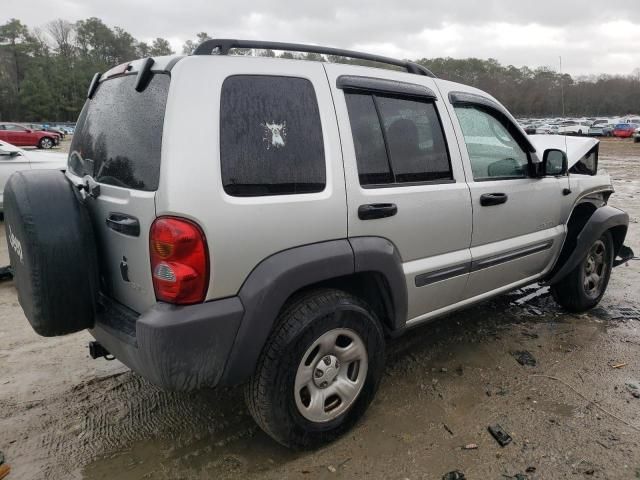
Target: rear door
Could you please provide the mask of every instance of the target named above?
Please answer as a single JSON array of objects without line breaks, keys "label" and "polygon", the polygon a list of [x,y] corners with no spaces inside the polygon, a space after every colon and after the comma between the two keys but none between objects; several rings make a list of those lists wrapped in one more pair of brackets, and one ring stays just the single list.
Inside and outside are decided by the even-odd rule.
[{"label": "rear door", "polygon": [[102,81],[92,98],[88,99],[81,113],[70,149],[68,175],[77,183],[83,182],[86,175],[91,176],[99,186],[99,195],[87,201],[98,238],[101,263],[101,287],[104,293],[136,311],[142,312],[156,302],[151,278],[149,254],[149,229],[156,216],[154,198],[159,182],[164,116],[170,81],[169,74],[156,73],[142,93],[135,90],[136,74],[114,76]]},{"label": "rear door", "polygon": [[431,78],[415,75],[328,64],[326,68],[333,93],[341,135],[347,188],[349,237],[374,236],[386,238],[396,246],[402,259],[409,299],[408,323],[420,321],[460,300],[467,280],[470,262],[471,210],[469,191],[466,185],[459,152],[446,110]]}]

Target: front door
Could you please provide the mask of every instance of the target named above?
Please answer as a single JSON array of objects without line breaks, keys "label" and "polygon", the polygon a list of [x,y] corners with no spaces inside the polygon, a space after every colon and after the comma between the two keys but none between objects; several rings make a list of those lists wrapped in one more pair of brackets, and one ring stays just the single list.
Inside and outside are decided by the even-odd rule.
[{"label": "front door", "polygon": [[491,101],[476,104],[468,102],[448,104],[453,116],[458,122],[457,128],[465,150],[464,157],[473,211],[473,230],[471,246],[472,263],[471,272],[464,295],[465,299],[477,297],[483,294],[511,288],[534,279],[550,268],[552,262],[560,248],[565,229],[561,223],[563,188],[567,186],[566,177],[558,178],[554,177],[534,178],[530,175],[531,149],[525,136],[504,111],[489,107]]},{"label": "front door", "polygon": [[470,261],[471,213],[469,191],[465,181],[455,137],[433,79],[409,74],[400,76],[396,73],[376,72],[381,78],[371,78],[370,70],[336,65],[325,65],[334,96],[343,149],[347,190],[349,237],[373,236],[386,238],[395,245],[402,259],[409,300],[408,323],[419,322],[460,300],[467,280]]}]

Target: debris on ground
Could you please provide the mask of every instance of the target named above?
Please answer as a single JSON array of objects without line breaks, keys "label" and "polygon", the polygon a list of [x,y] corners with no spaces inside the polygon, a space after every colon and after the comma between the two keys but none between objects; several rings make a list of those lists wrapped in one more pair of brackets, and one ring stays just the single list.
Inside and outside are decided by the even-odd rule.
[{"label": "debris on ground", "polygon": [[4,455],[2,451],[0,451],[0,480],[4,479],[10,472],[11,469],[9,465],[5,463],[5,459]]},{"label": "debris on ground", "polygon": [[452,430],[447,426],[449,425],[443,424],[444,429],[451,435],[454,436],[454,434]]},{"label": "debris on ground", "polygon": [[0,281],[4,281],[13,279],[13,270],[11,266],[3,266],[5,267],[0,267]]},{"label": "debris on ground", "polygon": [[454,470],[456,471],[449,472],[444,475],[443,474],[442,480],[466,480],[465,474],[457,470]]},{"label": "debris on ground", "polygon": [[474,443],[471,443],[466,445],[462,448],[465,450],[474,450],[478,449],[478,445]]},{"label": "debris on ground", "polygon": [[336,473],[337,469],[334,466],[330,465],[326,468],[332,473]]},{"label": "debris on ground", "polygon": [[537,362],[535,358],[529,351],[524,350],[522,351],[515,351],[511,352],[517,362],[524,366],[536,366]]},{"label": "debris on ground", "polygon": [[512,437],[498,424],[487,427],[488,430],[498,443],[503,447],[510,443],[512,441]]},{"label": "debris on ground", "polygon": [[626,364],[628,363],[619,363],[621,364],[616,364],[611,366],[611,368],[618,369],[622,368],[628,365]]},{"label": "debris on ground", "polygon": [[637,384],[633,383],[627,383],[625,384],[627,389],[631,394],[634,398],[639,398],[640,400],[640,389]]},{"label": "debris on ground", "polygon": [[525,472],[528,473],[535,473],[536,471],[536,467],[530,466],[526,468]]}]

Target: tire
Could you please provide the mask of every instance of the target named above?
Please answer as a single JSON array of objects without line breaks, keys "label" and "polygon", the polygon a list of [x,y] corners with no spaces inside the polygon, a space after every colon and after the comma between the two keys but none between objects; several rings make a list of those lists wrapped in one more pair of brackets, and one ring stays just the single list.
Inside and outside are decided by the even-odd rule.
[{"label": "tire", "polygon": [[[576,313],[584,312],[596,306],[600,301],[606,290],[609,280],[614,260],[613,243],[611,234],[608,230],[592,245],[582,261],[564,278],[559,282],[551,286],[551,292],[555,301],[566,310]],[[602,262],[594,261],[598,256],[599,251],[602,255]],[[597,277],[598,281],[593,280]]]},{"label": "tire", "polygon": [[77,197],[77,192],[61,171],[53,170],[16,171],[8,180],[4,192],[5,228],[10,259],[19,302],[34,330],[42,336],[57,336],[93,327],[98,296],[98,264],[95,239],[89,215],[84,205]]},{"label": "tire", "polygon": [[[384,368],[384,338],[381,326],[375,315],[362,300],[339,290],[323,289],[310,292],[290,302],[278,318],[276,327],[265,344],[254,373],[245,389],[245,399],[250,413],[261,428],[279,443],[290,448],[313,448],[332,441],[348,431],[363,415],[377,391]],[[312,397],[323,404],[312,404]],[[346,354],[359,360],[347,360]]]},{"label": "tire", "polygon": [[38,144],[38,148],[41,149],[51,149],[54,145],[54,141],[49,137],[44,137],[42,138],[41,138]]}]

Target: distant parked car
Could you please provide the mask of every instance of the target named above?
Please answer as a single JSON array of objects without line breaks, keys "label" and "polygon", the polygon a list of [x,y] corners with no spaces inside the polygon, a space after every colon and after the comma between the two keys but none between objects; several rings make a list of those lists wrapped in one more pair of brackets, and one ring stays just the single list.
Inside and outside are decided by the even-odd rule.
[{"label": "distant parked car", "polygon": [[62,140],[65,137],[66,133],[61,129],[57,127],[52,127],[48,125],[38,124],[21,124],[24,126],[30,129],[39,131],[43,131],[52,132],[59,135]]},{"label": "distant parked car", "polygon": [[567,134],[580,135],[587,134],[589,130],[590,126],[588,122],[584,121],[565,121],[560,123],[558,130],[558,134]]},{"label": "distant parked car", "polygon": [[635,143],[640,143],[640,128],[637,128],[634,132],[633,136],[634,142]]},{"label": "distant parked car", "polygon": [[591,136],[599,136],[608,137],[612,136],[613,131],[615,127],[615,124],[605,123],[599,123],[593,125],[589,128],[588,135]]},{"label": "distant parked car", "polygon": [[629,138],[633,136],[634,132],[638,127],[640,125],[628,123],[622,123],[615,125],[613,132],[613,136],[620,138]]},{"label": "distant parked car", "polygon": [[74,126],[70,126],[64,125],[55,127],[61,130],[66,134],[71,135],[73,135],[75,131],[75,127]]},{"label": "distant parked car", "polygon": [[59,144],[60,136],[53,132],[32,129],[16,123],[0,123],[0,140],[4,141],[16,146],[34,146],[43,149],[49,149]]},{"label": "distant parked car", "polygon": [[50,169],[65,170],[67,161],[67,153],[27,151],[28,152],[6,142],[0,140],[0,212],[3,212],[4,199],[3,195],[5,185],[8,179],[14,172],[22,170],[41,169]]}]

